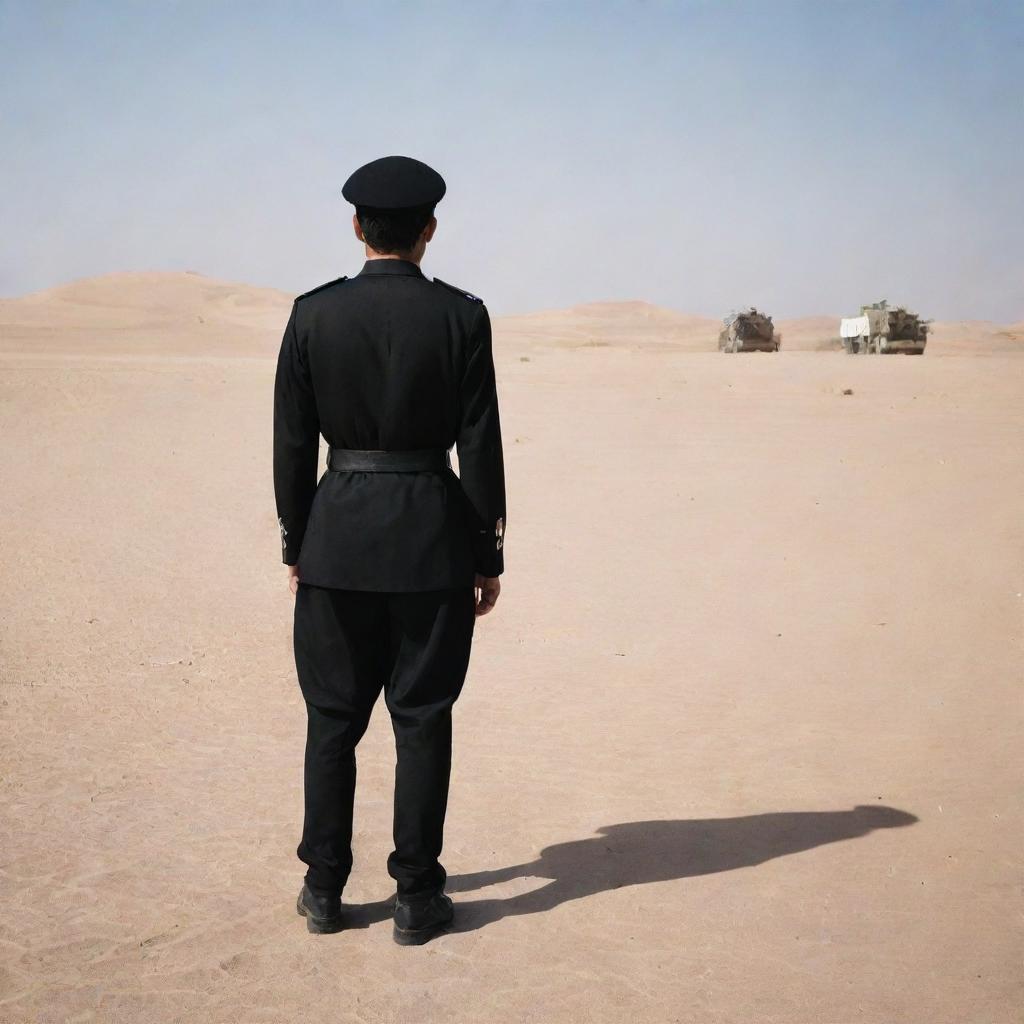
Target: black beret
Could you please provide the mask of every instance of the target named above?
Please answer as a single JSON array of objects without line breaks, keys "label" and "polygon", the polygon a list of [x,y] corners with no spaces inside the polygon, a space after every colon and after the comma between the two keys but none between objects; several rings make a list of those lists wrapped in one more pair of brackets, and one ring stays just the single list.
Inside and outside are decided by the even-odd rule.
[{"label": "black beret", "polygon": [[430,205],[439,202],[445,193],[446,185],[442,176],[426,164],[412,158],[397,155],[380,158],[364,165],[356,170],[343,185],[342,193],[345,199],[356,206],[365,206],[383,209],[398,209]]}]

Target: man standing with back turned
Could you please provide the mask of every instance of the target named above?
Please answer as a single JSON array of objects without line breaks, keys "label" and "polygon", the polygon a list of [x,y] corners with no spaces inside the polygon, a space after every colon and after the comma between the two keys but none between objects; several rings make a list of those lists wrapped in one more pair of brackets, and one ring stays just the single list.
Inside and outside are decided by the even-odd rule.
[{"label": "man standing with back turned", "polygon": [[[505,519],[504,471],[489,317],[481,299],[422,273],[419,265],[437,226],[433,208],[446,192],[442,176],[420,161],[392,155],[360,167],[346,182],[342,195],[357,208],[352,223],[368,257],[358,276],[331,281],[296,298],[280,346],[274,390],[274,486],[283,553],[295,599],[293,639],[297,676],[307,710],[303,832],[296,854],[308,867],[296,907],[314,934],[342,929],[341,894],[352,868],[352,817],[356,772],[355,751],[382,688],[392,722],[397,748],[394,800],[394,847],[386,866],[398,889],[394,898],[394,939],[402,945],[421,944],[451,925],[454,913],[440,861],[451,764],[452,706],[460,694],[468,665],[475,617],[491,611],[499,595]],[[316,481],[320,433],[329,445],[326,473]],[[449,452],[457,445],[460,475],[452,472]]]}]

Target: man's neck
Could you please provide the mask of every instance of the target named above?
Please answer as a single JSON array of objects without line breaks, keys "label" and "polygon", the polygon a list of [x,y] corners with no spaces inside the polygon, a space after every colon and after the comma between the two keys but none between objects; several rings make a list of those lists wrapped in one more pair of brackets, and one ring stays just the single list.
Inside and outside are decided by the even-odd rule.
[{"label": "man's neck", "polygon": [[404,254],[390,254],[380,253],[374,250],[367,245],[365,251],[367,261],[376,260],[402,260],[413,263],[419,266],[422,258],[413,252]]}]

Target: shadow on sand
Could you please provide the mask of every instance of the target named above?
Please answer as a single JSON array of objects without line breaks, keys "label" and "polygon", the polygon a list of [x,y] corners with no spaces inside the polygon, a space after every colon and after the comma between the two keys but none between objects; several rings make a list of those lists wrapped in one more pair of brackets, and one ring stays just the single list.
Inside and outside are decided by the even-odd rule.
[{"label": "shadow on sand", "polygon": [[[519,896],[457,902],[456,931],[471,931],[509,916],[544,912],[566,902],[621,887],[735,870],[830,843],[861,837],[877,829],[909,826],[919,820],[913,814],[881,805],[860,805],[846,811],[784,812],[715,819],[637,821],[601,827],[596,836],[545,847],[536,860],[499,869],[449,876],[445,891],[456,894],[520,878],[548,878],[548,884]],[[386,905],[375,903],[350,908],[353,927],[364,927],[388,916]]]},{"label": "shadow on sand", "polygon": [[552,879],[548,884],[513,898],[459,902],[457,931],[471,931],[507,916],[544,912],[566,902],[616,888],[735,870],[830,843],[861,837],[877,829],[908,826],[919,820],[912,814],[880,805],[856,807],[848,811],[788,812],[715,819],[638,821],[601,827],[596,836],[545,847],[535,861],[495,870],[450,877],[446,889],[455,894],[523,877]]}]

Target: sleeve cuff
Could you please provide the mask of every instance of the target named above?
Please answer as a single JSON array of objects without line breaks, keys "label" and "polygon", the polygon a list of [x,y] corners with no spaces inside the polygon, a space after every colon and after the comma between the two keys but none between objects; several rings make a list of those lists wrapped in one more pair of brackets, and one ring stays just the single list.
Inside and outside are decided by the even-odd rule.
[{"label": "sleeve cuff", "polygon": [[491,578],[500,576],[504,570],[502,552],[493,550],[483,551],[477,550],[474,560],[475,572],[483,576]]}]

